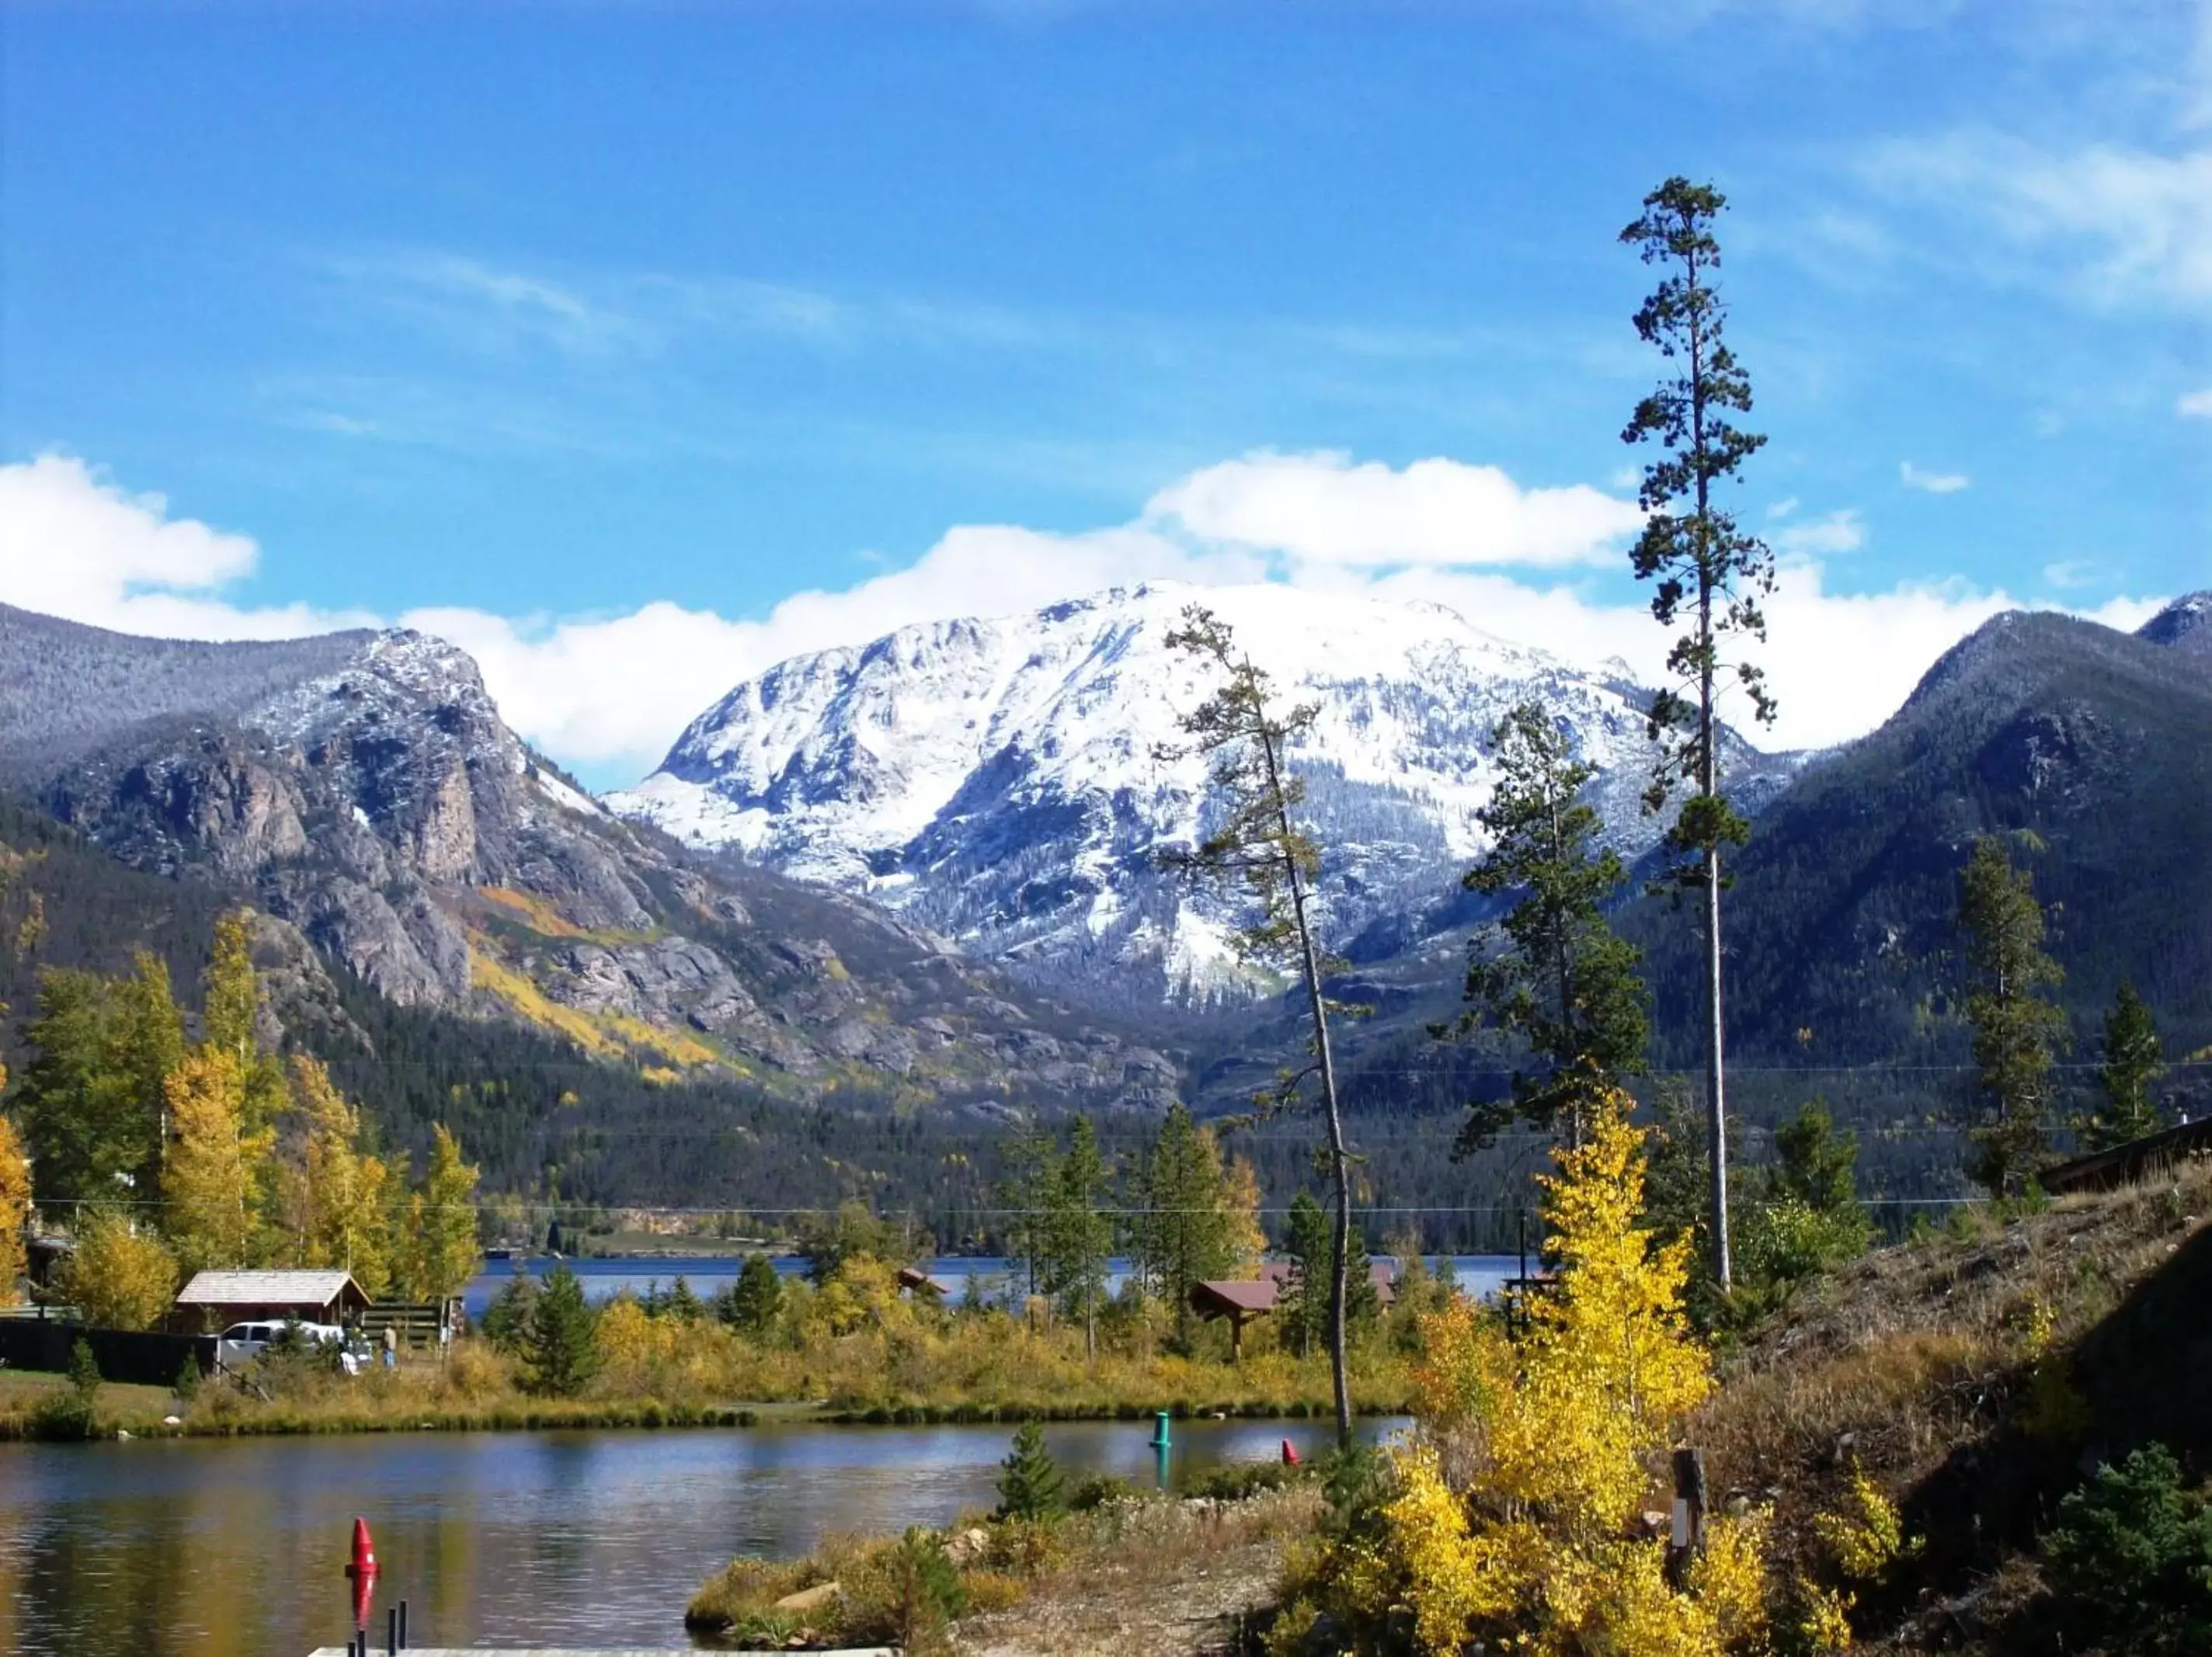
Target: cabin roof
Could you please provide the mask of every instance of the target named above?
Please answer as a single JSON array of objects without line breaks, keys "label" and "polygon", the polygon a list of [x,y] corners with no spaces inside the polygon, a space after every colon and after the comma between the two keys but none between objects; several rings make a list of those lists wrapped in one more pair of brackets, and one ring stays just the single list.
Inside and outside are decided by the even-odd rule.
[{"label": "cabin roof", "polygon": [[270,1305],[327,1306],[349,1289],[365,1302],[367,1297],[345,1270],[270,1270],[203,1271],[196,1275],[176,1298],[179,1305]]},{"label": "cabin roof", "polygon": [[[1194,1285],[1190,1292],[1193,1308],[1206,1315],[1253,1315],[1273,1311],[1289,1279],[1290,1266],[1285,1262],[1264,1262],[1258,1269],[1258,1276],[1247,1279],[1207,1280]],[[1388,1305],[1395,1299],[1395,1274],[1389,1264],[1370,1263],[1370,1278],[1382,1303]]]}]

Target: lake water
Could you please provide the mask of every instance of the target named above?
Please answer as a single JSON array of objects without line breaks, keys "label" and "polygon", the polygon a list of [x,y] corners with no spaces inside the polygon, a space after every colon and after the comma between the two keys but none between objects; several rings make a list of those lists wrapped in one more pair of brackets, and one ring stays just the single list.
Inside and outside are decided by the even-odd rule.
[{"label": "lake water", "polygon": [[[735,1554],[789,1557],[831,1532],[947,1524],[962,1508],[989,1506],[1010,1427],[833,1428],[811,1425],[726,1430],[435,1435],[0,1447],[0,1651],[106,1657],[295,1657],[347,1638],[351,1591],[342,1574],[355,1514],[369,1520],[381,1567],[373,1624],[381,1649],[384,1609],[406,1597],[414,1644],[684,1645],[682,1607],[701,1580]],[[1326,1422],[1176,1423],[1170,1480],[1224,1461],[1273,1460],[1285,1436],[1308,1455],[1327,1447]],[[1047,1443],[1066,1467],[1152,1482],[1158,1472],[1146,1423],[1085,1423],[1048,1427]]]},{"label": "lake water", "polygon": [[[604,1300],[627,1290],[641,1296],[655,1284],[665,1289],[680,1275],[693,1292],[706,1299],[734,1282],[744,1262],[739,1256],[658,1257],[575,1258],[566,1262],[582,1281],[587,1299]],[[1003,1296],[1019,1265],[1000,1257],[945,1256],[920,1263],[929,1274],[956,1285],[951,1298],[960,1298],[970,1277],[981,1279],[978,1290],[995,1301]],[[1449,1263],[1462,1290],[1486,1299],[1519,1269],[1516,1256],[1476,1254],[1429,1257],[1432,1270]],[[551,1256],[519,1256],[493,1261],[465,1289],[464,1304],[471,1318],[478,1317],[499,1289],[520,1271],[540,1278],[559,1262]],[[802,1256],[775,1257],[777,1270],[787,1276],[803,1274],[809,1262]],[[1111,1260],[1109,1293],[1117,1292],[1131,1271],[1128,1260]]]}]

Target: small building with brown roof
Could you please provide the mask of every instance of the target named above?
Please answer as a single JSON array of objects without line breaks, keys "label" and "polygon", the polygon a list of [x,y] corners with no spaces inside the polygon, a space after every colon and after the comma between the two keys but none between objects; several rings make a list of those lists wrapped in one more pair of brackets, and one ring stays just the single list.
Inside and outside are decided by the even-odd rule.
[{"label": "small building with brown roof", "polygon": [[[1208,1280],[1194,1284],[1188,1294],[1191,1310],[1207,1320],[1227,1319],[1231,1325],[1232,1360],[1240,1356],[1242,1332],[1248,1321],[1274,1312],[1291,1271],[1286,1262],[1267,1262],[1261,1266],[1256,1277],[1250,1279]],[[1370,1266],[1370,1278],[1380,1303],[1387,1307],[1395,1300],[1395,1278],[1392,1266],[1375,1262]]]},{"label": "small building with brown roof", "polygon": [[204,1329],[220,1329],[235,1322],[289,1320],[335,1325],[356,1322],[370,1304],[368,1296],[344,1269],[204,1271],[195,1275],[176,1298],[176,1315],[180,1321]]}]

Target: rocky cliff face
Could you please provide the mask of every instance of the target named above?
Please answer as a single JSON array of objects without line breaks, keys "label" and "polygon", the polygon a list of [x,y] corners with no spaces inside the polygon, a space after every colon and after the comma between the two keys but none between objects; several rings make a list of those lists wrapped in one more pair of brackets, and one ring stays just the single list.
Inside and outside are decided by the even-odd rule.
[{"label": "rocky cliff face", "polygon": [[[1165,645],[1188,604],[1202,602],[1226,619],[1285,701],[1316,706],[1312,738],[1291,756],[1308,784],[1308,816],[1326,855],[1322,893],[1331,942],[1356,958],[1380,958],[1453,924],[1457,876],[1487,845],[1477,816],[1495,783],[1491,731],[1510,706],[1533,697],[1562,718],[1599,772],[1594,789],[1613,842],[1632,857],[1656,841],[1662,825],[1638,804],[1651,760],[1638,692],[1626,671],[1591,672],[1495,638],[1443,607],[1317,595],[1275,586],[1201,591],[1163,583],[1063,604],[1028,615],[908,627],[862,647],[799,657],[736,689],[688,728],[654,775],[608,804],[694,844],[731,847],[770,867],[864,895],[1048,982],[1121,988],[1133,1002],[1236,996],[1255,988],[1229,948],[1235,903],[1181,889],[1155,871],[1160,847],[1196,839],[1220,814],[1200,758],[1164,754],[1212,686],[1194,662]],[[1792,768],[1734,744],[1731,791],[1756,809]]]},{"label": "rocky cliff face", "polygon": [[796,891],[761,871],[709,871],[660,835],[619,822],[523,745],[500,718],[470,657],[438,640],[407,632],[358,633],[286,644],[189,645],[134,639],[0,607],[0,780],[137,868],[237,889],[348,971],[403,1005],[453,1005],[547,1026],[592,1051],[676,1071],[711,1067],[820,1086],[855,1071],[906,1078],[921,1095],[1041,1091],[1047,1098],[1158,1102],[1173,1086],[1165,1060],[1026,997],[919,930],[848,900]]}]

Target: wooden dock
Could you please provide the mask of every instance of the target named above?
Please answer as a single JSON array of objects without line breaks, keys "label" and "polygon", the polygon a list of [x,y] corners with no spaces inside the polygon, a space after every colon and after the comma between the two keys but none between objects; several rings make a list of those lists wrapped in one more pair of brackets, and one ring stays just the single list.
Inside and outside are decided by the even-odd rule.
[{"label": "wooden dock", "polygon": [[[435,1648],[406,1647],[410,1657],[701,1657],[696,1648]],[[899,1657],[895,1648],[880,1647],[809,1653],[807,1657]],[[788,1654],[764,1651],[722,1651],[717,1657],[788,1657]],[[308,1657],[349,1657],[345,1647],[321,1647],[308,1654]],[[372,1654],[380,1652],[383,1648],[372,1641]]]}]

